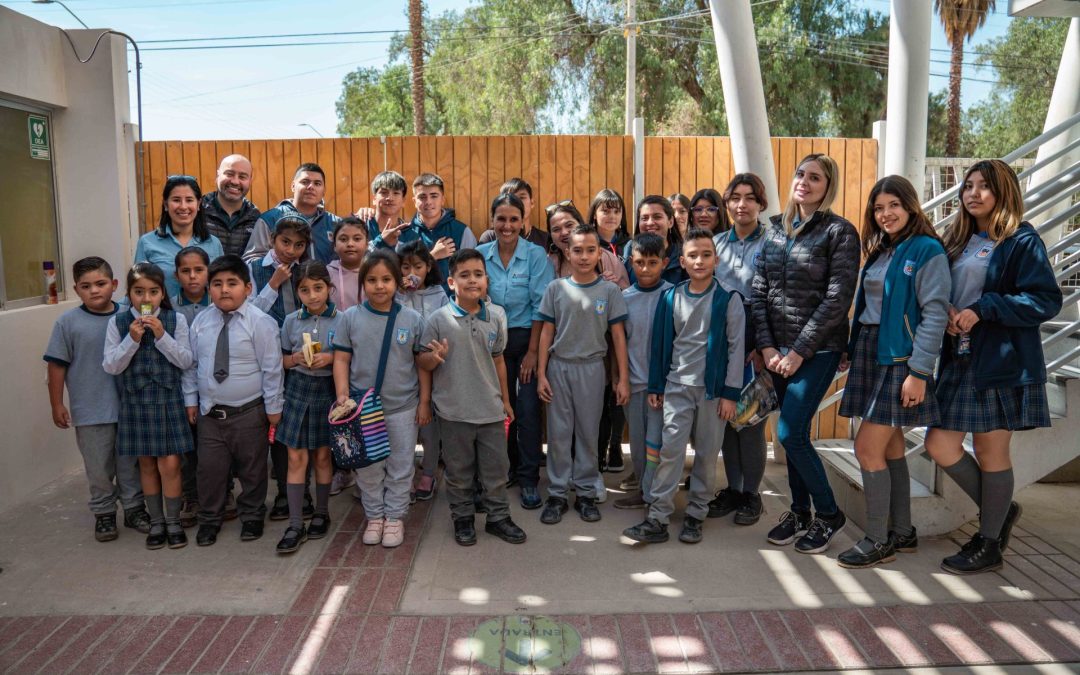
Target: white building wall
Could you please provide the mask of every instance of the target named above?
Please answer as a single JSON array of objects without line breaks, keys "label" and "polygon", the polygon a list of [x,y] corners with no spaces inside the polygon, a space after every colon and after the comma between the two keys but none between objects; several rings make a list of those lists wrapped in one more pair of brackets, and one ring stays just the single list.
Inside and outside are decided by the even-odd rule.
[{"label": "white building wall", "polygon": [[[91,62],[81,65],[59,29],[33,20],[3,6],[0,11],[0,97],[50,110],[60,233],[60,257],[67,300],[58,306],[40,306],[0,312],[0,344],[4,345],[0,366],[0,512],[30,496],[63,474],[82,469],[73,430],[59,430],[53,426],[45,382],[45,365],[41,357],[55,318],[78,303],[69,274],[72,262],[93,254],[107,259],[121,278],[133,252],[131,206],[135,188],[132,140],[124,131],[130,117],[125,40],[107,35]],[[81,57],[88,57],[101,30],[74,31],[70,32]]]}]

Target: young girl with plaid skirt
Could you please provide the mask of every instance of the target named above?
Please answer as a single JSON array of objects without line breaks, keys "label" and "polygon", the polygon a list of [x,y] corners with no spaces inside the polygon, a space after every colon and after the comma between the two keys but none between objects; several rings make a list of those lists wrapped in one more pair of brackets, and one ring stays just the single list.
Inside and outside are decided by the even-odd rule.
[{"label": "young girl with plaid skirt", "polygon": [[186,318],[174,311],[166,291],[165,276],[159,267],[150,263],[138,263],[128,272],[126,283],[130,306],[107,325],[103,370],[119,378],[120,406],[117,434],[117,454],[123,457],[138,457],[142,487],[151,522],[146,544],[148,549],[182,548],[188,543],[180,521],[182,497],[181,455],[194,449],[181,386],[181,373],[193,365]]},{"label": "young girl with plaid skirt", "polygon": [[839,414],[862,419],[855,440],[855,453],[861,467],[866,505],[865,537],[837,558],[841,567],[864,568],[894,560],[896,551],[913,552],[917,547],[917,535],[911,522],[910,483],[902,426],[932,426],[940,423],[940,413],[933,389],[933,371],[947,322],[951,276],[945,249],[919,204],[918,194],[907,179],[896,175],[883,178],[872,189],[866,206],[862,234],[862,252],[866,260],[857,294],[849,346],[840,370],[846,369],[850,357],[850,372]]},{"label": "young girl with plaid skirt", "polygon": [[[286,374],[284,406],[275,438],[287,447],[288,463],[286,491],[289,513],[289,524],[277,547],[277,553],[284,554],[295,552],[308,539],[325,538],[330,524],[328,506],[333,469],[330,454],[330,429],[327,414],[336,400],[332,369],[334,359],[333,344],[342,315],[329,300],[332,285],[327,267],[319,261],[308,261],[299,267],[296,290],[303,307],[287,316],[281,328],[282,361]],[[304,527],[303,500],[309,461],[314,464],[315,484],[315,508],[308,528]],[[307,340],[318,346],[305,356],[304,345]]]},{"label": "young girl with plaid skirt", "polygon": [[[928,432],[925,445],[930,456],[980,507],[980,531],[956,554],[942,560],[943,570],[956,574],[972,574],[1000,568],[1012,527],[1021,514],[1020,505],[1012,501],[1014,479],[1009,451],[1012,432],[1050,426],[1040,325],[1058,314],[1064,301],[1041,238],[1031,225],[1023,220],[1023,201],[1017,176],[1007,164],[997,159],[979,161],[966,171],[960,194],[961,209],[943,237],[952,264],[952,285],[947,344],[942,351],[937,396],[942,412],[941,422]],[[974,457],[965,452],[961,444],[966,433],[973,433]]]}]

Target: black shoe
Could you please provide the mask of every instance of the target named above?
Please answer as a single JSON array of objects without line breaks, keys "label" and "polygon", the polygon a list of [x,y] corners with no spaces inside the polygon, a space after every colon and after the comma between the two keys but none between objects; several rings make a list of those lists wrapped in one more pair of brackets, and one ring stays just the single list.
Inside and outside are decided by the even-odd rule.
[{"label": "black shoe", "polygon": [[876,565],[893,561],[896,557],[891,537],[883,545],[865,536],[858,544],[839,555],[837,559],[840,566],[855,569],[868,568]]},{"label": "black shoe", "polygon": [[177,532],[172,532],[166,531],[167,543],[169,549],[178,549],[186,547],[188,543],[188,540],[185,532],[182,528]]},{"label": "black shoe", "polygon": [[167,538],[165,526],[163,524],[159,525],[152,525],[146,539],[146,548],[150,550],[155,550],[163,548],[167,545]]},{"label": "black shoe", "polygon": [[669,541],[668,526],[653,518],[648,518],[640,524],[625,529],[622,535],[637,542],[648,543],[661,543]]},{"label": "black shoe", "polygon": [[543,510],[541,514],[540,521],[545,524],[555,524],[560,522],[563,516],[569,509],[567,500],[557,497],[548,497]]},{"label": "black shoe", "polygon": [[271,509],[269,513],[269,520],[274,521],[287,520],[289,517],[288,497],[283,493],[279,493],[275,498]]},{"label": "black shoe", "polygon": [[612,473],[621,473],[625,468],[624,458],[623,457],[621,448],[610,448],[609,450],[606,471]]},{"label": "black shoe", "polygon": [[210,525],[203,524],[199,526],[196,536],[196,542],[198,546],[203,547],[210,546],[216,543],[217,538],[220,528]]},{"label": "black shoe", "polygon": [[763,511],[762,499],[758,493],[744,493],[742,495],[742,501],[738,508],[734,517],[734,522],[736,525],[747,526],[756,524],[760,518]]},{"label": "black shoe", "polygon": [[916,528],[912,526],[911,531],[908,535],[900,535],[894,531],[889,531],[889,539],[892,546],[897,552],[912,553],[917,551],[918,547],[918,541]]},{"label": "black shoe", "polygon": [[137,507],[129,510],[125,510],[124,517],[124,526],[135,530],[143,534],[149,534],[150,528],[150,516],[144,507]]},{"label": "black shoe", "polygon": [[485,527],[485,531],[511,544],[520,544],[525,542],[526,538],[526,533],[509,518],[493,522],[486,522]]},{"label": "black shoe", "polygon": [[317,539],[325,537],[328,531],[331,521],[330,516],[323,514],[315,514],[311,519],[307,531],[307,538],[313,539]]},{"label": "black shoe", "polygon": [[839,509],[836,514],[830,517],[817,516],[812,522],[806,534],[799,538],[795,544],[795,550],[801,553],[812,554],[823,552],[828,549],[832,538],[843,529],[846,524],[846,516]]},{"label": "black shoe", "polygon": [[309,495],[305,495],[305,496],[302,508],[302,516],[303,520],[309,520],[313,517],[315,512],[313,503]]},{"label": "black shoe", "polygon": [[683,527],[679,536],[679,540],[685,543],[699,543],[702,539],[702,527],[703,521],[692,516],[684,515]]},{"label": "black shoe", "polygon": [[118,538],[116,518],[116,514],[100,514],[95,517],[95,522],[94,535],[96,540],[100,542],[106,542],[114,540]]},{"label": "black shoe", "polygon": [[475,544],[477,540],[473,516],[454,519],[454,538],[456,543],[462,546],[471,546]]},{"label": "black shoe", "polygon": [[574,508],[579,514],[582,520],[586,522],[595,522],[601,520],[601,514],[597,506],[594,498],[584,497],[577,497],[574,504]]},{"label": "black shoe", "polygon": [[1013,527],[1018,520],[1022,513],[1022,508],[1020,504],[1012,501],[1008,511],[999,537],[1000,549],[1002,553],[1007,549]]},{"label": "black shoe", "polygon": [[282,539],[277,543],[276,550],[278,554],[288,554],[297,551],[303,543],[307,541],[308,537],[308,531],[303,525],[298,529],[291,526],[286,529]]},{"label": "black shoe", "polygon": [[199,509],[197,500],[188,499],[184,498],[180,513],[180,524],[185,529],[193,527],[197,524],[197,514]]},{"label": "black shoe", "polygon": [[522,486],[520,493],[520,503],[522,508],[528,510],[534,510],[541,507],[543,503],[536,487]]},{"label": "black shoe", "polygon": [[978,534],[969,543],[969,547],[943,560],[940,566],[947,572],[958,575],[975,574],[1000,569],[1003,563],[1002,553],[999,541],[985,538]]},{"label": "black shoe", "polygon": [[743,504],[742,493],[728,488],[724,488],[717,492],[714,499],[708,502],[708,518],[716,518],[723,517],[737,510]]},{"label": "black shoe", "polygon": [[776,545],[788,545],[809,529],[812,519],[811,514],[807,512],[786,511],[780,518],[778,524],[771,529],[767,536],[767,542]]},{"label": "black shoe", "polygon": [[263,537],[264,523],[261,519],[242,522],[241,537],[240,536],[241,541],[253,541]]}]

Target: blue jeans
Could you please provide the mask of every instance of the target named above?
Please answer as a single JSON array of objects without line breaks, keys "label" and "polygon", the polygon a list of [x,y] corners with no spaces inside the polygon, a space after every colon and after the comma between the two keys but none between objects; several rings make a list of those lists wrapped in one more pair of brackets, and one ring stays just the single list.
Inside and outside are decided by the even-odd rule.
[{"label": "blue jeans", "polygon": [[507,344],[503,353],[507,374],[510,403],[514,410],[515,421],[511,423],[507,443],[507,452],[510,463],[510,473],[515,475],[522,487],[537,487],[539,480],[539,470],[541,455],[541,411],[537,388],[537,379],[535,371],[529,383],[522,383],[519,378],[521,362],[527,354],[531,328],[509,328],[507,338]]},{"label": "blue jeans", "polygon": [[774,373],[772,377],[779,398],[780,412],[778,427],[778,438],[787,455],[788,477],[793,511],[810,512],[812,499],[817,515],[833,516],[838,509],[821,460],[811,442],[810,433],[812,420],[836,372],[840,357],[840,352],[820,352],[804,362],[791,378],[784,378]]}]

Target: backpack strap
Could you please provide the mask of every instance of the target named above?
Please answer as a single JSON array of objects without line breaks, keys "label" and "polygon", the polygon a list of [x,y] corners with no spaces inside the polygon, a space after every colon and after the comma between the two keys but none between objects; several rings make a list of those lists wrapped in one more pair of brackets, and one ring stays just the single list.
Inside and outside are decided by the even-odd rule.
[{"label": "backpack strap", "polygon": [[390,347],[392,340],[397,316],[401,307],[399,303],[395,301],[392,304],[385,329],[381,347],[376,380],[374,387],[374,392],[379,395],[384,378]]}]

